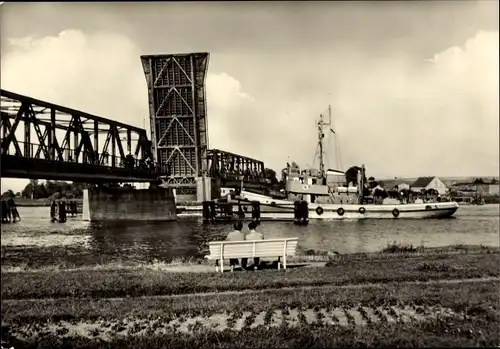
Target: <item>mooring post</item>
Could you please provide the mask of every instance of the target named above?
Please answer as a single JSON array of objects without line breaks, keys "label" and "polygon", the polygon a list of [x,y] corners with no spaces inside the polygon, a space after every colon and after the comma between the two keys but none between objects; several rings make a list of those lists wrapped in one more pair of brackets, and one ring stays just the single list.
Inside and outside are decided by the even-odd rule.
[{"label": "mooring post", "polygon": [[203,216],[203,220],[206,221],[210,220],[210,202],[208,201],[203,201],[202,206],[203,206],[203,210],[202,214]]}]

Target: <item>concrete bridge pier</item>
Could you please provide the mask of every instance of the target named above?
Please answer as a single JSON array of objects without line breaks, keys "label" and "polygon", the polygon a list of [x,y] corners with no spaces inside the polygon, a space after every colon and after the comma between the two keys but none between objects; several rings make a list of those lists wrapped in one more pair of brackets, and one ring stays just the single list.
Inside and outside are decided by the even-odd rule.
[{"label": "concrete bridge pier", "polygon": [[83,191],[83,221],[172,221],[177,219],[175,202],[173,193],[170,188],[163,188],[156,185],[152,185],[147,189],[137,189],[130,187],[98,187]]},{"label": "concrete bridge pier", "polygon": [[200,203],[207,201],[211,201],[212,200],[220,197],[220,183],[211,177],[202,176],[196,178],[196,183],[197,187],[196,194],[197,194],[196,201]]}]

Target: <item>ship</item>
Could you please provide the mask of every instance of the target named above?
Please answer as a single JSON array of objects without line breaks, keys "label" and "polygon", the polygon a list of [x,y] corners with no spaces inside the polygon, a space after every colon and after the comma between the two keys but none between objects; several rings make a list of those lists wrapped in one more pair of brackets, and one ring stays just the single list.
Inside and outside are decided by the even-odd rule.
[{"label": "ship", "polygon": [[306,169],[302,170],[293,162],[293,166],[287,163],[287,168],[282,171],[285,188],[286,199],[279,198],[250,191],[242,187],[236,192],[229,193],[226,200],[227,204],[236,204],[241,215],[241,203],[259,203],[259,219],[270,219],[293,220],[300,224],[307,224],[309,219],[324,219],[328,220],[351,219],[371,219],[444,218],[453,216],[459,207],[458,203],[451,201],[443,201],[440,197],[430,198],[424,197],[413,201],[408,194],[408,200],[388,199],[376,203],[367,186],[366,173],[364,165],[352,167],[357,171],[354,176],[354,180],[346,183],[346,173],[340,170],[329,169],[325,171],[324,154],[324,148],[325,128],[335,136],[335,132],[331,127],[331,106],[328,110],[329,121],[326,121],[322,113],[317,123],[318,141],[316,154],[319,158],[319,169]]}]

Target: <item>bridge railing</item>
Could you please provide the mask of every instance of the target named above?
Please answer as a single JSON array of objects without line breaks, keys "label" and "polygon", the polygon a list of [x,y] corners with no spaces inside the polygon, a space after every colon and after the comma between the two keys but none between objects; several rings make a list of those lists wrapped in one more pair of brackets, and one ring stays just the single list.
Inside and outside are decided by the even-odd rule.
[{"label": "bridge railing", "polygon": [[44,150],[44,146],[37,143],[30,143],[19,141],[21,153],[9,148],[2,150],[2,155],[12,155],[32,159],[36,159],[69,163],[75,163],[112,169],[116,168],[121,169],[130,169],[134,175],[141,174],[159,174],[160,170],[159,166],[151,161],[150,164],[143,159],[129,158],[103,153],[83,151],[78,152],[74,149],[68,148],[60,148],[62,160],[58,153],[52,160],[46,153],[47,149]]},{"label": "bridge railing", "polygon": [[216,174],[221,178],[226,180],[237,181],[242,181],[240,180],[246,181],[259,182],[263,184],[264,184],[268,183],[263,173],[243,173],[227,172],[221,171]]},{"label": "bridge railing", "polygon": [[[48,173],[51,163],[56,163],[57,171],[53,168],[52,177],[58,177],[58,172],[68,170],[64,178],[69,178],[69,171],[77,177],[87,175],[97,180],[99,176],[107,180],[116,174],[115,178],[132,177],[124,171],[118,171],[119,167],[129,169],[132,162],[134,169],[146,167],[146,161],[153,158],[151,143],[148,139],[146,130],[138,127],[48,102],[1,89],[0,94],[0,140],[3,158],[7,160],[2,167],[2,173],[9,176],[32,175],[43,166]],[[64,162],[71,164],[77,163],[94,166],[97,171],[72,165],[65,169]],[[142,175],[140,179],[147,180],[154,176]],[[114,173],[110,170],[99,170],[103,167],[114,168]],[[131,159],[132,155],[144,161]],[[16,164],[16,157],[20,160]],[[6,154],[10,154],[7,159]]]},{"label": "bridge railing", "polygon": [[241,180],[249,182],[267,184],[265,176],[265,167],[263,162],[258,160],[218,149],[211,149],[207,151],[207,158],[208,162],[207,166],[209,175],[220,178],[224,180],[233,181]]}]

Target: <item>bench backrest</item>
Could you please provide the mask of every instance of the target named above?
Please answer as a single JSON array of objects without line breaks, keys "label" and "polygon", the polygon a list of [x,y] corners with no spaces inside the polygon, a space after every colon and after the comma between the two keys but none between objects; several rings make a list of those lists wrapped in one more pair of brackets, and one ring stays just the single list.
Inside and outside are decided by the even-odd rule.
[{"label": "bench backrest", "polygon": [[219,241],[209,242],[210,254],[211,256],[216,258],[221,255],[221,249],[224,259],[235,258],[271,257],[285,256],[291,256],[295,255],[298,242],[298,238],[289,238],[285,239],[250,240],[240,241]]}]

